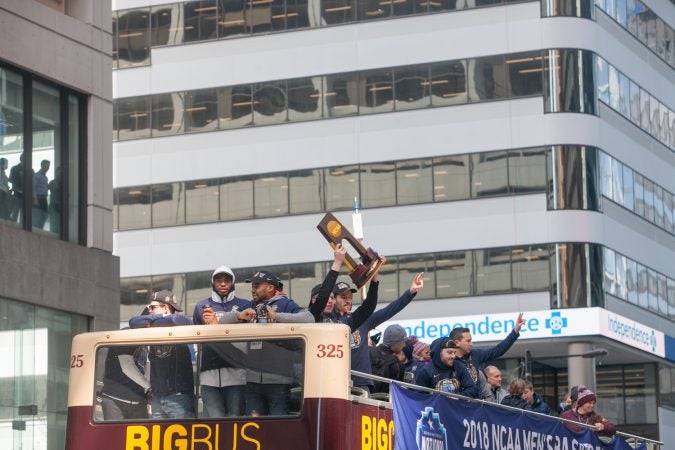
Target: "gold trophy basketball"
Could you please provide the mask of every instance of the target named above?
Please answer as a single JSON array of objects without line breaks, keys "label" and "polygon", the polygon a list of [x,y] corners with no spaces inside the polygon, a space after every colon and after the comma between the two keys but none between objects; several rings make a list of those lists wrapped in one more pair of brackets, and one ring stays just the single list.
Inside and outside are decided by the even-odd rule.
[{"label": "gold trophy basketball", "polygon": [[350,277],[354,283],[359,289],[375,276],[382,266],[383,262],[380,259],[378,254],[371,248],[365,248],[353,235],[333,214],[328,212],[316,227],[327,240],[333,249],[344,240],[350,243],[353,248],[359,253],[362,262],[358,264],[348,252],[345,257],[345,264],[350,271]]}]

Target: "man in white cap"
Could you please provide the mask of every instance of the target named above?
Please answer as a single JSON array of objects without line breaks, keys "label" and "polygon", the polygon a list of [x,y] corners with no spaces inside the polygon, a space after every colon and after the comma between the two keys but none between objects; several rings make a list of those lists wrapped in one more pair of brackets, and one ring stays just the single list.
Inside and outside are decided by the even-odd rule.
[{"label": "man in white cap", "polygon": [[[246,350],[246,343],[234,343],[226,345],[219,343],[217,352],[214,347],[205,344],[202,348],[200,367],[200,391],[204,407],[204,416],[209,417],[230,417],[243,415],[245,404],[244,390],[246,383],[246,366],[238,362],[245,360]],[[194,324],[218,324],[218,316],[228,312],[236,312],[246,309],[251,301],[235,297],[235,274],[229,267],[223,265],[216,268],[213,272],[211,279],[212,292],[210,297],[199,301],[195,306],[193,317]]]}]

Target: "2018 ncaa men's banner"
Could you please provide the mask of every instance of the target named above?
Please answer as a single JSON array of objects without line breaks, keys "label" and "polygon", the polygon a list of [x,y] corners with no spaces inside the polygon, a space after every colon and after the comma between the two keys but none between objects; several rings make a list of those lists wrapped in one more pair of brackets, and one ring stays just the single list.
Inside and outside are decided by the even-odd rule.
[{"label": "2018 ncaa men's banner", "polygon": [[[448,398],[439,394],[429,394],[411,391],[392,384],[393,406],[396,450],[452,450],[457,449],[490,450],[633,450],[623,439],[617,438],[608,444],[602,443],[592,431],[586,430],[577,433],[570,430],[561,422],[550,418],[536,416],[486,405]],[[641,445],[637,450],[646,450],[646,445]]]}]

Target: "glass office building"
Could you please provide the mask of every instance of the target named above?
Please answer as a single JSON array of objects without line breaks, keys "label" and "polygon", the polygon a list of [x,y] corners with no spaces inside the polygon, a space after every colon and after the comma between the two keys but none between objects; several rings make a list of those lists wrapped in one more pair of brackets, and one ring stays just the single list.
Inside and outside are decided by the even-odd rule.
[{"label": "glass office building", "polygon": [[110,2],[94,2],[74,0],[4,1],[0,4],[0,200],[0,347],[3,360],[0,370],[0,449],[63,449],[65,444],[68,380],[71,365],[70,344],[75,334],[92,330],[103,330],[119,326],[119,259],[112,254],[112,151],[110,121],[112,116],[111,45],[112,40]]},{"label": "glass office building", "polygon": [[[549,330],[548,335],[524,335],[499,363],[511,378],[521,372],[527,349],[536,389],[554,406],[571,384],[587,383],[598,390],[600,410],[627,431],[667,440],[675,435],[675,337],[675,53],[675,4],[667,1],[641,0],[406,0],[198,1],[118,0],[113,2],[113,148],[115,164],[113,202],[114,249],[121,258],[121,320],[137,315],[151,290],[173,289],[190,315],[196,302],[210,295],[210,272],[222,263],[235,269],[238,295],[250,297],[244,278],[264,267],[281,277],[290,296],[307,305],[310,288],[322,280],[333,258],[329,246],[315,228],[325,212],[332,211],[349,227],[354,197],[360,200],[367,244],[388,258],[379,278],[381,304],[399,297],[417,271],[425,271],[425,289],[396,319],[418,331],[439,317],[451,324],[523,312]],[[611,319],[570,335],[574,311]],[[590,359],[573,356],[599,347],[609,350],[606,357]],[[487,333],[476,342],[494,342],[498,336]]]}]

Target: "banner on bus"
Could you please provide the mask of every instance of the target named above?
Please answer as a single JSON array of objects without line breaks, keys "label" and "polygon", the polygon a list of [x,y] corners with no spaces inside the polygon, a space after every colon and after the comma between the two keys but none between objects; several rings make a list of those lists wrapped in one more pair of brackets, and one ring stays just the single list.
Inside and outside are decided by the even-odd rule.
[{"label": "banner on bus", "polygon": [[[563,423],[552,418],[540,417],[486,405],[448,398],[439,394],[429,394],[408,390],[392,384],[393,408],[396,450],[430,449],[437,450],[460,449],[483,450],[633,450],[623,439],[617,438],[609,443],[604,443],[590,430],[575,432],[568,429]],[[637,450],[646,450],[646,445],[641,445]]]}]

